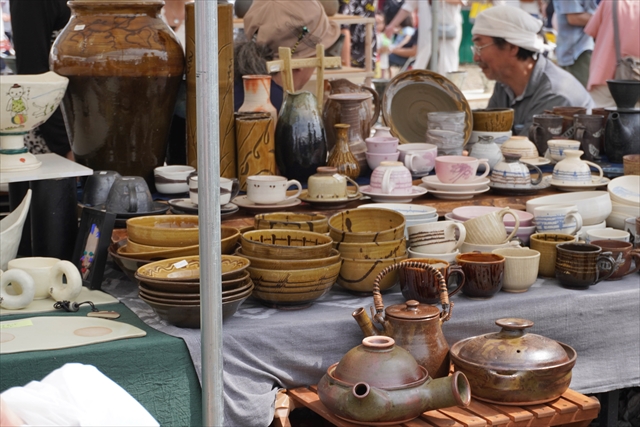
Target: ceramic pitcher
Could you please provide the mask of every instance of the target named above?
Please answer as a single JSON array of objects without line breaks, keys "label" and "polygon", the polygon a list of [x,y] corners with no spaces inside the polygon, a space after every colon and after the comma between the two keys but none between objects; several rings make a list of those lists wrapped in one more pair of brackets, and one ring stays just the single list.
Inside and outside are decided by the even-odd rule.
[{"label": "ceramic pitcher", "polygon": [[[504,155],[504,160],[497,163],[492,171],[490,179],[493,185],[497,187],[510,188],[531,188],[532,185],[536,185],[540,183],[543,177],[542,172],[537,166],[520,162],[520,155],[516,155],[508,153]],[[533,169],[537,174],[536,178],[532,178],[528,169]]]},{"label": "ceramic pitcher", "polygon": [[553,170],[552,179],[558,183],[584,185],[591,184],[593,180],[590,167],[594,167],[598,170],[599,174],[598,180],[601,180],[603,176],[603,171],[601,167],[594,163],[580,159],[583,153],[581,150],[564,150],[565,158],[556,164]]}]

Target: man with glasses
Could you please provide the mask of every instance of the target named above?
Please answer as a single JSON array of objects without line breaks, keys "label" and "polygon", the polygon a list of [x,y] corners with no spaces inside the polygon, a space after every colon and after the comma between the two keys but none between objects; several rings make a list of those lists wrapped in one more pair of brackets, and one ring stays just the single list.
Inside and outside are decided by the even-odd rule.
[{"label": "man with glasses", "polygon": [[535,114],[540,114],[557,106],[571,106],[593,108],[593,102],[583,85],[569,73],[551,62],[542,53],[549,49],[539,34],[542,27],[542,22],[520,9],[509,6],[495,6],[480,13],[476,18],[472,33],[474,60],[488,79],[498,81],[488,104],[488,108],[511,108],[515,109],[513,132],[517,135],[527,135]]}]

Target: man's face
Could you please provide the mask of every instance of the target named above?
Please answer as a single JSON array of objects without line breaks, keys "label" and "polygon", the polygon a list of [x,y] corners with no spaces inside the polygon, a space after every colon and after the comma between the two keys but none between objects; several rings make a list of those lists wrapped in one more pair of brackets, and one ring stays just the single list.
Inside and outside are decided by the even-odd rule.
[{"label": "man's face", "polygon": [[475,49],[473,58],[488,79],[500,81],[501,71],[507,64],[505,63],[508,59],[507,50],[501,50],[495,45],[492,37],[479,35],[474,35],[472,39]]}]

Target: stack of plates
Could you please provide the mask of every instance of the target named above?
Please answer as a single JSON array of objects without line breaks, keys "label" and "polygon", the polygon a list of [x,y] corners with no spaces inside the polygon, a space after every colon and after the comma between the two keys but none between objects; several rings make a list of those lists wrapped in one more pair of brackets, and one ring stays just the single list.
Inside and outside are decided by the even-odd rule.
[{"label": "stack of plates", "polygon": [[606,220],[607,226],[623,230],[625,229],[625,219],[640,216],[640,175],[626,175],[612,180],[608,186],[608,192],[610,196],[612,205],[612,211]]},{"label": "stack of plates", "polygon": [[401,213],[405,217],[406,227],[425,223],[436,222],[438,219],[437,209],[433,207],[424,205],[412,204],[377,203],[367,204],[361,205],[357,208],[365,209],[370,208],[376,208],[389,209]]},{"label": "stack of plates", "polygon": [[485,177],[476,179],[467,183],[453,184],[441,182],[436,175],[422,177],[423,184],[421,185],[428,189],[429,193],[434,195],[435,197],[443,199],[458,200],[470,199],[476,195],[489,191],[490,187],[489,188],[490,179]]}]

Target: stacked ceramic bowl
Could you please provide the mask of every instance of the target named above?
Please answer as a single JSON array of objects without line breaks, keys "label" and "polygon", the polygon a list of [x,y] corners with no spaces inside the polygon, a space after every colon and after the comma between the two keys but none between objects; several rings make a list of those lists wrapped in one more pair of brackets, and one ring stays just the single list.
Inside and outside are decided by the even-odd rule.
[{"label": "stacked ceramic bowl", "polygon": [[628,218],[635,218],[640,216],[640,175],[626,175],[613,179],[608,186],[608,192],[611,198],[612,210],[606,221],[607,226],[623,230],[625,229],[625,220]]},{"label": "stacked ceramic bowl", "polygon": [[265,305],[280,309],[308,307],[311,303],[328,292],[336,281],[341,265],[339,253],[332,249],[332,239],[327,235],[314,232],[288,229],[264,229],[245,232],[240,239],[241,245],[236,254],[252,261],[248,270],[255,285],[253,295]]},{"label": "stacked ceramic bowl", "polygon": [[[375,203],[365,204],[358,206],[358,208],[365,209],[370,209],[374,208],[379,209],[389,209],[401,213],[405,218],[405,228],[414,225],[435,222],[438,220],[438,216],[436,208],[424,205],[413,204]],[[406,231],[405,232],[405,237],[408,237]]]},{"label": "stacked ceramic bowl", "polygon": [[[515,236],[522,242],[523,246],[529,245],[530,236],[534,233],[536,228],[533,219],[533,214],[525,211],[514,209],[510,209],[518,216],[519,222],[519,226]],[[453,209],[450,215],[454,220],[464,221],[494,212],[499,212],[502,208],[498,207],[476,206],[464,206]],[[510,215],[504,215],[503,220],[507,233],[511,234],[515,227],[515,219]],[[463,249],[474,249],[467,242],[467,245],[463,245]],[[505,246],[509,246],[507,243]]]},{"label": "stacked ceramic bowl", "polygon": [[373,136],[365,140],[366,148],[366,159],[369,166],[372,170],[379,166],[382,161],[397,161],[399,157],[400,153],[398,150],[399,139],[392,136]]},{"label": "stacked ceramic bowl", "polygon": [[[372,295],[373,284],[379,272],[388,266],[407,258],[405,234],[405,217],[401,213],[389,209],[371,208],[348,210],[337,213],[329,219],[330,236],[333,241],[333,247],[338,250],[342,263],[337,282],[341,287],[354,294]],[[395,271],[386,275],[380,284],[380,289],[384,291],[395,285],[398,279],[397,272]]]},{"label": "stacked ceramic bowl", "polygon": [[274,213],[259,214],[254,217],[254,227],[256,230],[261,229],[288,229],[306,231],[310,231],[323,234],[328,233],[328,218],[324,215],[313,213],[307,214],[303,213],[283,212],[276,212]]},{"label": "stacked ceramic bowl", "polygon": [[438,149],[438,155],[461,155],[465,142],[465,121],[466,113],[463,111],[443,111],[441,112],[431,112],[427,114],[428,122],[428,129],[426,133],[426,142],[436,145]]},{"label": "stacked ceramic bowl", "polygon": [[540,159],[538,150],[535,144],[526,137],[524,136],[513,136],[501,145],[501,150],[503,155],[508,154],[520,155],[520,161],[527,163],[539,164],[540,162],[544,163],[544,159]]},{"label": "stacked ceramic bowl", "polygon": [[[147,264],[139,268],[135,274],[139,284],[139,297],[154,309],[160,318],[175,326],[189,328],[200,328],[200,260],[198,255],[194,256],[172,258]],[[238,308],[251,294],[253,290],[253,284],[246,269],[251,263],[245,258],[227,255],[222,255],[221,264],[222,304],[223,320],[232,316]]]}]

